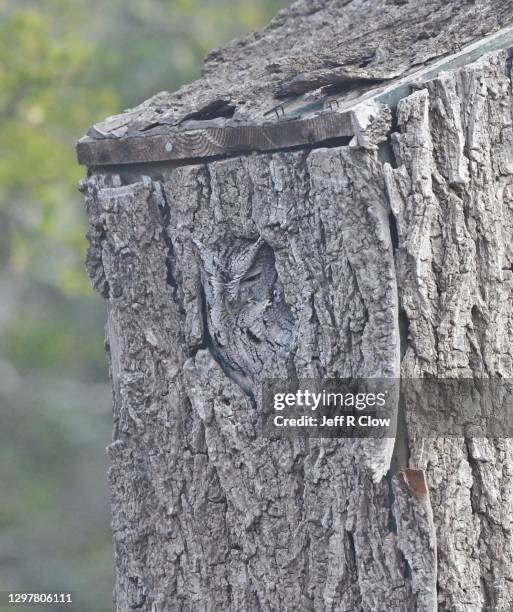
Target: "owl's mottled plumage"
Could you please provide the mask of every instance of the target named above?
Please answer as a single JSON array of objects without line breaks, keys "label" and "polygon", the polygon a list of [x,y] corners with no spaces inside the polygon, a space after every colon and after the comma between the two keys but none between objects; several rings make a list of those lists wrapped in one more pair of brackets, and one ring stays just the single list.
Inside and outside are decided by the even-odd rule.
[{"label": "owl's mottled plumage", "polygon": [[292,335],[292,323],[290,313],[285,301],[276,270],[274,251],[260,238],[254,242],[239,239],[228,245],[221,245],[215,249],[195,242],[196,250],[200,260],[202,271],[201,277],[205,303],[205,323],[214,356],[227,372],[246,390],[259,378],[269,357],[269,348],[282,353],[290,346]]}]

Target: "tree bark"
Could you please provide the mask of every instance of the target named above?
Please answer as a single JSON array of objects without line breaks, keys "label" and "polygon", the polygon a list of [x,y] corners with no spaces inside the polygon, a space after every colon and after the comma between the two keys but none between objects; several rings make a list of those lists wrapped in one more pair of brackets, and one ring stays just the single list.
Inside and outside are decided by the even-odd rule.
[{"label": "tree bark", "polygon": [[462,68],[442,74],[400,101],[389,141],[378,146],[335,146],[240,156],[228,159],[93,172],[84,187],[90,223],[88,269],[94,285],[108,303],[107,339],[114,398],[114,436],[109,452],[117,581],[115,592],[117,610],[172,611],[433,611],[470,612],[513,609],[512,473],[513,447],[510,439],[423,438],[405,409],[406,429],[394,440],[283,438],[262,433],[262,380],[273,378],[425,378],[512,377],[513,161],[512,98],[506,51],[498,51]]}]

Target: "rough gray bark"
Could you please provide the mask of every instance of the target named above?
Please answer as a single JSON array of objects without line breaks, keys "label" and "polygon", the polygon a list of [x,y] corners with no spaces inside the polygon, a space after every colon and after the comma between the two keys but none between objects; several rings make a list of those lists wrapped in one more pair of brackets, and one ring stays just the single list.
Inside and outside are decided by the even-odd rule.
[{"label": "rough gray bark", "polygon": [[270,111],[279,103],[309,92],[317,92],[324,87],[332,87],[330,93],[339,93],[344,102],[354,102],[358,95],[374,88],[381,83],[409,74],[437,58],[456,53],[463,47],[490,34],[511,23],[513,0],[459,0],[448,2],[433,0],[422,2],[403,0],[298,0],[288,9],[280,12],[264,30],[251,33],[212,53],[206,58],[202,78],[172,93],[161,92],[138,107],[94,126],[90,131],[90,137],[101,139],[131,135],[148,136],[155,133],[173,133],[173,128],[183,130],[189,122],[229,119],[255,122],[280,118]]},{"label": "rough gray bark", "polygon": [[[88,207],[94,228],[89,266],[97,285],[109,298],[108,332],[115,397],[115,443],[111,446],[114,525],[118,564],[118,607],[122,610],[139,605],[165,610],[243,610],[352,609],[357,601],[365,609],[378,609],[381,600],[409,603],[417,596],[405,579],[406,563],[389,528],[389,483],[383,479],[390,459],[391,440],[270,440],[262,435],[260,383],[265,377],[398,376],[397,294],[384,182],[379,164],[365,153],[336,149],[252,157],[174,169],[161,181],[146,180],[125,186],[102,187],[103,179],[90,179]],[[434,589],[433,574],[417,590]]]},{"label": "rough gray bark", "polygon": [[[94,285],[108,302],[107,336],[114,396],[114,439],[109,451],[117,577],[117,610],[172,611],[434,611],[513,610],[512,474],[513,446],[510,440],[422,438],[409,405],[405,406],[406,431],[395,440],[280,439],[263,435],[261,381],[266,378],[379,377],[512,377],[513,158],[512,97],[507,51],[498,51],[462,68],[440,74],[400,101],[389,145],[381,143],[383,128],[371,143],[240,156],[228,160],[96,170],[84,185],[90,223],[88,269]],[[493,3],[477,2],[467,16],[468,5],[427,3],[426,23],[438,23],[445,10],[468,34],[480,15],[484,34],[494,30]],[[318,18],[301,1],[290,11],[302,24]],[[411,5],[407,7],[414,45],[409,67],[421,52]],[[351,2],[341,19],[344,27],[359,14],[361,3]],[[440,33],[438,55],[449,50],[450,37]],[[346,3],[323,3],[319,11],[342,10]],[[278,31],[290,16],[283,15],[273,27]],[[314,64],[306,74],[320,75]],[[497,11],[499,26],[506,19]],[[381,11],[380,2],[368,6]]]},{"label": "rough gray bark", "polygon": [[[401,102],[398,110],[399,133],[392,136],[398,169],[385,168],[392,208],[397,219],[399,238],[398,273],[402,307],[409,324],[408,342],[402,364],[402,376],[477,377],[512,379],[511,341],[512,293],[512,214],[513,142],[511,81],[505,70],[507,53],[494,54],[459,71],[443,75]],[[412,430],[410,464],[427,471],[439,544],[438,584],[440,605],[447,610],[509,610],[513,605],[513,543],[511,533],[513,501],[510,479],[513,457],[511,440],[417,439]]]}]

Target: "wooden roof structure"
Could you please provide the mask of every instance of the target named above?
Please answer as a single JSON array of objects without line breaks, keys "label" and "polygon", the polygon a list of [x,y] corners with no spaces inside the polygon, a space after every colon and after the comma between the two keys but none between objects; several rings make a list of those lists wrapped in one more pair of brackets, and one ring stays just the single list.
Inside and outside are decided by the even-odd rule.
[{"label": "wooden roof structure", "polygon": [[336,139],[346,139],[360,146],[371,147],[386,139],[391,122],[391,112],[398,100],[441,72],[474,61],[486,52],[513,46],[513,27],[507,27],[513,16],[513,0],[426,0],[420,10],[417,3],[406,0],[299,0],[280,12],[265,29],[249,34],[208,55],[200,79],[172,93],[162,92],[134,108],[94,125],[77,144],[78,162],[88,167],[205,158],[254,151],[268,151],[314,145]]}]

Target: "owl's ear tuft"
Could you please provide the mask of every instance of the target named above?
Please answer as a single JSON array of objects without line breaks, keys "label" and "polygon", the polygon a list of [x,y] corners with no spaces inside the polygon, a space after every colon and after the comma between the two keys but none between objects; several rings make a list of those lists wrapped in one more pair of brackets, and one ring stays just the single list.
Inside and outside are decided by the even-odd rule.
[{"label": "owl's ear tuft", "polygon": [[256,242],[252,245],[248,251],[248,254],[250,258],[249,263],[250,266],[253,266],[257,260],[258,256],[264,247],[271,250],[271,248],[265,241],[262,237],[259,237]]}]

